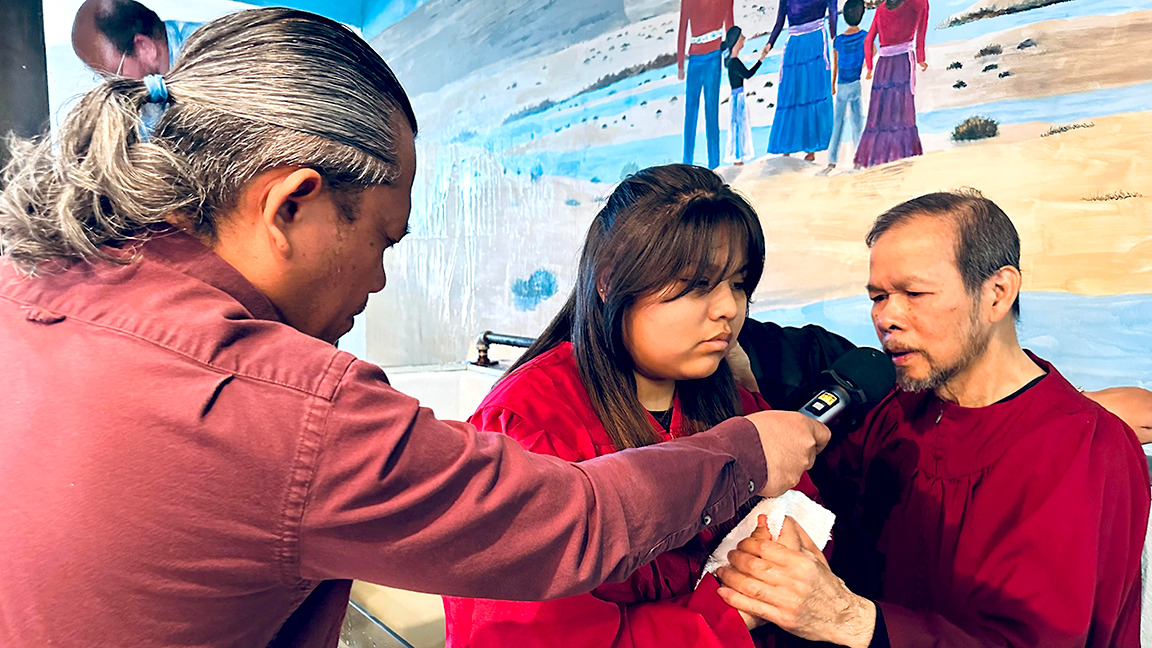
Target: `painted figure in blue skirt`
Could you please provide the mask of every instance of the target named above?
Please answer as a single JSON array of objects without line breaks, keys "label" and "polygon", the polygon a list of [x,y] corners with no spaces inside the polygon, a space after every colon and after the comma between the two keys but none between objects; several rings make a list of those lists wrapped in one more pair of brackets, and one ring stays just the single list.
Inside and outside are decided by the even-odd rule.
[{"label": "painted figure in blue skirt", "polygon": [[787,155],[802,151],[808,152],[804,160],[815,160],[815,151],[827,150],[832,132],[833,109],[831,96],[829,34],[836,34],[838,10],[837,0],[781,0],[775,25],[769,39],[768,49],[773,47],[787,19],[789,35],[782,61],[775,114],[769,137],[768,152]]}]

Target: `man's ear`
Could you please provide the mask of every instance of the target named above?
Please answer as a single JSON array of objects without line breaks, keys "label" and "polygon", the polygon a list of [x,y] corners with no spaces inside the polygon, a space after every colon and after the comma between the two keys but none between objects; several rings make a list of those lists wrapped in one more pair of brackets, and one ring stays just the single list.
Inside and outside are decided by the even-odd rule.
[{"label": "man's ear", "polygon": [[1020,292],[1022,281],[1021,272],[1013,266],[1003,266],[987,279],[984,285],[985,293],[990,299],[990,322],[997,322],[1011,313],[1012,306]]},{"label": "man's ear", "polygon": [[266,185],[261,208],[261,221],[268,236],[271,247],[283,258],[290,258],[292,254],[292,244],[304,213],[311,207],[320,196],[323,189],[322,177],[316,170],[308,168],[298,168]]},{"label": "man's ear", "polygon": [[133,52],[132,57],[141,64],[143,71],[157,69],[156,64],[160,57],[160,49],[157,42],[151,37],[140,33],[134,35],[133,44]]}]

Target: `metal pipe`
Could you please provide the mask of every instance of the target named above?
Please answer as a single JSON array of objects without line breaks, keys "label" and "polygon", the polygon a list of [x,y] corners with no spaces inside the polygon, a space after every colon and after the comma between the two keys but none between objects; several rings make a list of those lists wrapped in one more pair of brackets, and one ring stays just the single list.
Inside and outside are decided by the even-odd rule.
[{"label": "metal pipe", "polygon": [[534,342],[535,338],[494,333],[490,331],[484,331],[477,336],[476,343],[478,355],[477,360],[471,363],[478,366],[489,367],[494,366],[499,363],[488,358],[488,350],[491,345],[502,345],[523,348],[528,348]]}]

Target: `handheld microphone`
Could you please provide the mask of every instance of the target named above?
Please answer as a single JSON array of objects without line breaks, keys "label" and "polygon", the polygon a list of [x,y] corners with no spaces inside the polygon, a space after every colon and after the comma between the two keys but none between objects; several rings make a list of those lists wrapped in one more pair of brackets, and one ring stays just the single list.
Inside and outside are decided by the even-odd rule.
[{"label": "handheld microphone", "polygon": [[891,391],[896,379],[895,369],[890,357],[875,348],[861,347],[847,352],[823,373],[824,387],[800,409],[801,413],[827,425],[849,407],[863,406],[865,411],[870,410]]}]

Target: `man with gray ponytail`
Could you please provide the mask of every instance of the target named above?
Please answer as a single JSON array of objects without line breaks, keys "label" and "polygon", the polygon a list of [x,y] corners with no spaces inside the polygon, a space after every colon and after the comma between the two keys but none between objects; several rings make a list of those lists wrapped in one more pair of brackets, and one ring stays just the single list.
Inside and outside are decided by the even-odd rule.
[{"label": "man with gray ponytail", "polygon": [[162,77],[108,79],[82,99],[53,141],[16,142],[0,199],[0,389],[6,396],[0,433],[0,495],[7,531],[0,535],[0,646],[335,646],[351,577],[416,590],[470,597],[544,599],[586,591],[691,538],[712,519],[725,519],[754,494],[775,495],[794,485],[828,439],[828,429],[793,412],[768,412],[731,420],[692,437],[575,464],[524,452],[507,437],[436,419],[414,400],[392,389],[380,369],[333,347],[371,295],[385,286],[381,255],[405,236],[416,162],[416,120],[407,96],[386,64],[358,37],[331,20],[288,9],[257,9],[226,16],[193,33],[176,67]]}]

